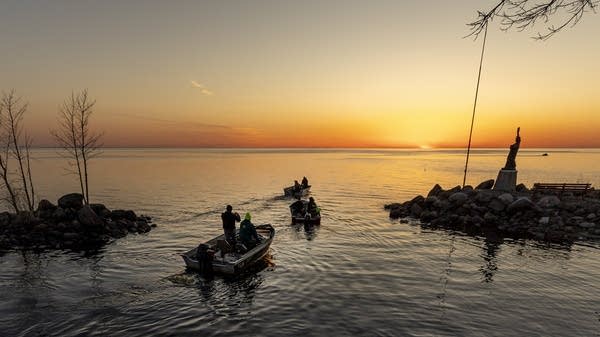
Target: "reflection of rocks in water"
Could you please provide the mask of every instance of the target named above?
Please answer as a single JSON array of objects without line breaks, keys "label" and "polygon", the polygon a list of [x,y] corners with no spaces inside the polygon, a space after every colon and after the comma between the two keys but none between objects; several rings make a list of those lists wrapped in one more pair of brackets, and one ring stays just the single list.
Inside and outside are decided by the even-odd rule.
[{"label": "reflection of rocks in water", "polygon": [[499,250],[500,246],[502,242],[502,238],[498,237],[497,233],[492,231],[485,234],[486,235],[484,243],[482,256],[484,260],[484,264],[479,269],[482,274],[483,279],[482,281],[487,283],[489,282],[493,282],[493,275],[498,271],[497,262],[497,254]]}]

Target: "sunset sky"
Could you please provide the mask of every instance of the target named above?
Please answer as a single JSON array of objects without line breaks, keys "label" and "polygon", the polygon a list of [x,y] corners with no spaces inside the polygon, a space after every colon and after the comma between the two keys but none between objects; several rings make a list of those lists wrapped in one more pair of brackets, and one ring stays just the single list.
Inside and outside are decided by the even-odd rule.
[{"label": "sunset sky", "polygon": [[[165,1],[57,1],[3,0],[0,5],[0,91],[14,90],[30,103],[25,122],[37,145],[54,146],[48,130],[56,125],[57,108],[71,92],[87,88],[97,102],[92,124],[105,132],[104,143],[108,146],[289,147],[464,147],[467,141],[482,39],[462,38],[470,32],[465,24],[475,19],[477,10],[489,9],[497,1],[397,1],[313,0]],[[513,141],[517,125],[522,129],[523,147],[600,147],[600,14],[588,13],[579,24],[543,42],[533,40],[536,30],[502,32],[495,21],[489,30],[473,142],[476,147],[505,147]]]}]

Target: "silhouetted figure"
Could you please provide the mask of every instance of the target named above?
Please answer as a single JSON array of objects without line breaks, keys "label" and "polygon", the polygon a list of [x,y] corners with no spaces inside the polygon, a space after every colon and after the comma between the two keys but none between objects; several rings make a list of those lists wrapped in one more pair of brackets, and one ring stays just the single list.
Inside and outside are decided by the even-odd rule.
[{"label": "silhouetted figure", "polygon": [[196,254],[196,258],[198,262],[200,270],[201,275],[209,277],[213,275],[213,269],[212,265],[214,252],[210,251],[208,245],[204,244],[200,244],[197,249]]},{"label": "silhouetted figure", "polygon": [[319,212],[318,213],[318,208],[315,201],[313,197],[310,197],[307,206],[307,213],[308,213],[312,216],[316,216]]},{"label": "silhouetted figure", "polygon": [[293,216],[298,215],[304,215],[305,211],[305,206],[303,201],[302,201],[299,196],[296,201],[290,205],[290,208]]},{"label": "silhouetted figure", "polygon": [[226,206],[226,212],[222,213],[221,215],[225,237],[227,242],[233,247],[235,247],[236,241],[236,222],[240,222],[241,220],[240,216],[237,212],[233,213],[231,204]]},{"label": "silhouetted figure", "polygon": [[516,161],[515,161],[517,153],[519,149],[521,140],[519,133],[520,133],[520,127],[518,127],[517,130],[517,134],[515,139],[515,143],[510,146],[510,149],[505,166],[503,169],[506,170],[515,170],[516,168]]},{"label": "silhouetted figure", "polygon": [[251,221],[251,217],[250,213],[246,213],[244,219],[240,225],[240,240],[243,245],[249,250],[253,248],[260,242],[260,238],[257,233],[255,228]]},{"label": "silhouetted figure", "polygon": [[294,192],[300,192],[301,190],[301,186],[296,179],[294,182]]},{"label": "silhouetted figure", "polygon": [[307,188],[308,186],[308,179],[304,176],[301,183],[302,188]]}]

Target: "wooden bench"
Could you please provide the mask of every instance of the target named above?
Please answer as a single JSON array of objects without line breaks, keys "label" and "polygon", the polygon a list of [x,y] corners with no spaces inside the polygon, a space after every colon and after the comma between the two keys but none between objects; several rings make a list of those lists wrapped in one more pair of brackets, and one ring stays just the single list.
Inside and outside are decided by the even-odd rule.
[{"label": "wooden bench", "polygon": [[540,192],[557,192],[561,194],[565,192],[571,192],[574,194],[580,194],[585,195],[591,187],[591,183],[535,183],[533,187],[533,191]]}]

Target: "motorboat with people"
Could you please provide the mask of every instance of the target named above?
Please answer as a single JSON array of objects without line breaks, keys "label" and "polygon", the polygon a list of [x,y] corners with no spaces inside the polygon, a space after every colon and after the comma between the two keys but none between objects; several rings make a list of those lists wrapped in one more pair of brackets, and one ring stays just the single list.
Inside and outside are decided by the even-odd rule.
[{"label": "motorboat with people", "polygon": [[309,185],[304,187],[300,187],[300,189],[295,188],[295,186],[290,186],[283,189],[284,191],[284,195],[287,197],[303,197],[309,194],[311,186]]},{"label": "motorboat with people", "polygon": [[320,208],[316,206],[312,197],[308,200],[299,199],[290,205],[290,211],[293,225],[297,224],[312,225],[320,225],[321,219]]},{"label": "motorboat with people", "polygon": [[[180,255],[189,269],[204,272],[207,260],[212,265],[211,272],[218,274],[234,275],[242,273],[257,262],[261,260],[268,252],[275,235],[275,228],[269,224],[256,225],[255,228],[261,240],[256,245],[256,246],[246,251],[240,250],[239,247],[231,247],[226,240],[225,234],[220,235]],[[203,261],[203,256],[209,257]]]},{"label": "motorboat with people", "polygon": [[294,181],[294,185],[284,188],[284,195],[289,197],[293,197],[297,198],[305,196],[310,192],[311,185],[309,185],[308,180],[305,176],[304,178],[303,176],[301,184],[296,180]]}]

